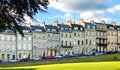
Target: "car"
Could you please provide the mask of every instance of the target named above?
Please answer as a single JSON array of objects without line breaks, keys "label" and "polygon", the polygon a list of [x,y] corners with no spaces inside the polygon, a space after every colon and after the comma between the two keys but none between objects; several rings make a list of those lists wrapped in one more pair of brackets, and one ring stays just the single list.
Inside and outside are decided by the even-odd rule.
[{"label": "car", "polygon": [[22,62],[26,62],[30,60],[31,59],[25,58],[23,58],[18,61]]},{"label": "car", "polygon": [[55,57],[53,56],[45,56],[45,59],[55,59]]},{"label": "car", "polygon": [[79,57],[83,56],[83,54],[74,54],[73,57]]},{"label": "car", "polygon": [[73,55],[65,55],[64,58],[69,58],[73,57]]},{"label": "car", "polygon": [[2,60],[0,60],[0,63],[2,63]]},{"label": "car", "polygon": [[33,61],[37,61],[43,59],[40,57],[33,57]]},{"label": "car", "polygon": [[98,55],[102,55],[104,53],[100,52],[95,52],[96,57]]},{"label": "car", "polygon": [[15,59],[11,59],[7,62],[12,63],[17,62],[19,61]]},{"label": "car", "polygon": [[64,57],[60,55],[56,55],[55,57],[56,59],[60,59]]}]

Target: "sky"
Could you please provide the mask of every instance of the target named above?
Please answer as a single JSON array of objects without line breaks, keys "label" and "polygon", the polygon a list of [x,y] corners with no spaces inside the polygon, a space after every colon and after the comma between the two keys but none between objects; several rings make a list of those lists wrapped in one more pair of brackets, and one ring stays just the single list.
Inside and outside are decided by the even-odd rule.
[{"label": "sky", "polygon": [[117,25],[120,25],[120,0],[49,0],[50,4],[48,5],[48,9],[46,13],[40,12],[39,12],[33,17],[39,22],[32,22],[32,24],[40,24],[45,21],[46,24],[53,24],[54,22],[54,21],[58,20],[59,23],[63,23],[65,24],[67,20],[72,20],[76,22],[77,23],[81,17],[82,18],[83,18],[85,22],[89,22],[90,20],[94,20],[96,22],[100,22],[101,20],[105,20],[106,23],[109,24],[113,21],[115,21]]}]

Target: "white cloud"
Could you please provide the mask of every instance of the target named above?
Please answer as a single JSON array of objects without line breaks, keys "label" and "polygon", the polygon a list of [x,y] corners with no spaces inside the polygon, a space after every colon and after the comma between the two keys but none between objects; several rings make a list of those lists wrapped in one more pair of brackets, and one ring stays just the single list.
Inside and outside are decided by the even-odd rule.
[{"label": "white cloud", "polygon": [[72,14],[68,12],[68,13],[63,14],[65,15],[57,15],[49,17],[47,18],[50,19],[56,19],[60,18],[64,20],[68,20],[72,19]]},{"label": "white cloud", "polygon": [[50,4],[50,7],[52,7],[59,10],[66,12],[72,12],[76,11],[74,12],[79,11],[77,12],[82,11],[96,10],[102,10],[107,8],[105,3],[109,1],[110,0],[58,0],[60,1],[49,0]]},{"label": "white cloud", "polygon": [[110,12],[114,14],[116,13],[120,13],[120,5],[115,5],[115,6],[107,9],[108,12]]},{"label": "white cloud", "polygon": [[104,11],[84,11],[86,12],[82,12],[80,13],[80,17],[86,19],[98,17],[103,17],[104,15]]}]

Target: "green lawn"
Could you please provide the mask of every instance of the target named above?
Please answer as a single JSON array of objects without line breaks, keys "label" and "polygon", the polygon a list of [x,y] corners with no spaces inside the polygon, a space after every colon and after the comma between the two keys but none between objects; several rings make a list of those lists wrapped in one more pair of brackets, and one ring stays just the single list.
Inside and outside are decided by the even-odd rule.
[{"label": "green lawn", "polygon": [[45,65],[30,66],[17,67],[13,67],[1,69],[2,70],[9,70],[7,69],[14,70],[120,70],[120,62],[88,62],[84,63],[73,63],[59,64]]},{"label": "green lawn", "polygon": [[[106,54],[105,55],[97,56],[87,56],[80,58],[71,58],[56,60],[45,60],[34,62],[33,61],[29,62],[25,62],[11,63],[6,63],[0,64],[0,67],[4,68],[9,67],[15,67],[28,66],[32,66],[41,65],[39,66],[44,65],[57,64],[71,63],[82,63],[82,65],[88,62],[96,62],[94,63],[99,62],[118,62],[120,67],[120,54],[108,54],[110,55]],[[99,65],[104,65],[102,63]],[[80,64],[76,65],[79,66],[79,65]],[[83,65],[82,67],[84,67]]]}]

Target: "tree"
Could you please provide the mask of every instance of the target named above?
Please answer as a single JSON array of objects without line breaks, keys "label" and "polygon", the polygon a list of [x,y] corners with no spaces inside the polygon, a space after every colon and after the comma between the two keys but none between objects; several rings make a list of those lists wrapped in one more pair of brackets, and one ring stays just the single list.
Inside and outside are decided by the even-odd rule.
[{"label": "tree", "polygon": [[41,12],[45,12],[47,11],[47,7],[49,3],[48,0],[0,0],[0,30],[6,29],[6,28],[11,30],[14,31],[15,35],[16,33],[16,29],[23,37],[24,35],[22,31],[21,25],[24,23],[25,23],[24,15],[25,15],[29,16],[32,20],[36,20],[33,18],[33,14],[34,15],[40,11]]}]

